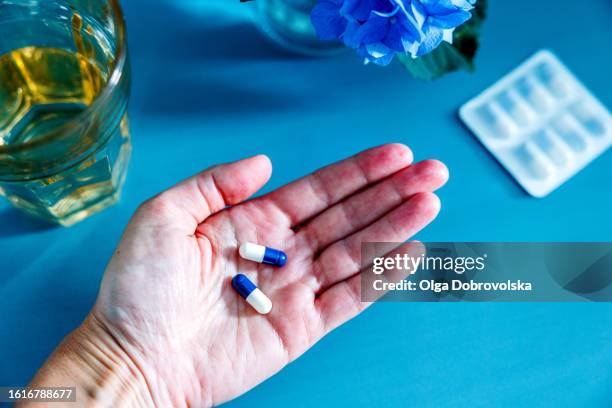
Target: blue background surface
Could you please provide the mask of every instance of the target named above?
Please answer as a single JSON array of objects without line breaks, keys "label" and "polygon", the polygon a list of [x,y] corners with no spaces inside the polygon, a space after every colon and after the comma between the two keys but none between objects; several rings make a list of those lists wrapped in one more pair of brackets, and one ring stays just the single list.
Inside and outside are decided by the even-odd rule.
[{"label": "blue background surface", "polygon": [[[605,154],[544,200],[528,197],[455,117],[458,107],[542,47],[551,48],[607,107],[612,108],[612,4],[609,0],[569,1],[491,1],[475,74],[457,72],[431,84],[412,80],[397,63],[385,68],[362,65],[352,53],[321,59],[294,56],[270,43],[252,24],[252,6],[228,0],[128,0],[125,4],[134,81],[130,111],[134,151],[121,203],[69,229],[50,228],[0,203],[0,385],[25,385],[59,341],[82,320],[93,303],[103,271],[129,217],[141,201],[212,164],[264,152],[271,157],[275,170],[266,192],[312,170],[370,146],[397,141],[410,145],[417,160],[435,157],[448,163],[452,180],[439,192],[444,206],[438,219],[417,238],[428,241],[612,241],[612,151]],[[395,406],[612,406],[612,304],[431,304],[389,303],[375,305],[362,315],[338,329],[285,370],[227,406],[269,406],[360,405]]]}]

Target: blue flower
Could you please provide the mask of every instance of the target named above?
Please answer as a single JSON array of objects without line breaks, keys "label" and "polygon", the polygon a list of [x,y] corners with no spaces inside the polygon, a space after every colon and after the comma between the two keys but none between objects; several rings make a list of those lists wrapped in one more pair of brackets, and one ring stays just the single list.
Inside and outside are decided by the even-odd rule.
[{"label": "blue flower", "polygon": [[439,46],[442,41],[451,42],[454,29],[468,20],[471,16],[470,11],[477,0],[320,0],[312,11],[311,19],[319,38],[323,40],[341,39],[348,47],[355,49],[365,62],[373,62],[379,65],[388,65],[396,53],[408,53],[414,58],[427,54]]}]

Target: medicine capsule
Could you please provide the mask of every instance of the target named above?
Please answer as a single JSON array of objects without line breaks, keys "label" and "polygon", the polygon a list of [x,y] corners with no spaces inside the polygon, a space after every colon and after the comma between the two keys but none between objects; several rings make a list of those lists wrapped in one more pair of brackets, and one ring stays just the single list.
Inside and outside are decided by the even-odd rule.
[{"label": "medicine capsule", "polygon": [[232,280],[232,286],[246,301],[249,304],[260,314],[266,314],[270,312],[272,308],[272,301],[260,290],[256,286],[249,278],[242,274],[237,274]]},{"label": "medicine capsule", "polygon": [[252,243],[243,243],[239,249],[240,256],[245,259],[260,263],[262,263],[280,267],[284,266],[287,260],[286,254],[282,251],[256,244]]}]

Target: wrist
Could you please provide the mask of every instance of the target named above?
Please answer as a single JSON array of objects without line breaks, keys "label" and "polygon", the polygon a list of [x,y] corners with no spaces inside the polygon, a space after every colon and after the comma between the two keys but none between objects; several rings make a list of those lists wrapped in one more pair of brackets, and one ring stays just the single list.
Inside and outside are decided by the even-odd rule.
[{"label": "wrist", "polygon": [[102,323],[90,315],[83,323],[63,341],[34,379],[30,387],[75,387],[78,406],[109,406],[120,407],[153,406],[154,403],[145,378],[137,364],[132,360]]}]

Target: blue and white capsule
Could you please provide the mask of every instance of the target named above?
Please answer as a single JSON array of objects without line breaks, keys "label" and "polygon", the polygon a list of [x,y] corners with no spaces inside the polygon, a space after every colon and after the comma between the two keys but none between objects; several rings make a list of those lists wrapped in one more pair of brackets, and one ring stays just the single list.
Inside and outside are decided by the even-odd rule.
[{"label": "blue and white capsule", "polygon": [[272,308],[272,301],[259,289],[256,286],[249,278],[242,274],[237,274],[232,280],[232,286],[246,302],[250,305],[259,313],[264,315],[270,312]]},{"label": "blue and white capsule", "polygon": [[281,267],[285,265],[287,261],[287,256],[283,251],[275,249],[252,243],[243,243],[239,249],[240,256],[245,259],[260,263]]}]

